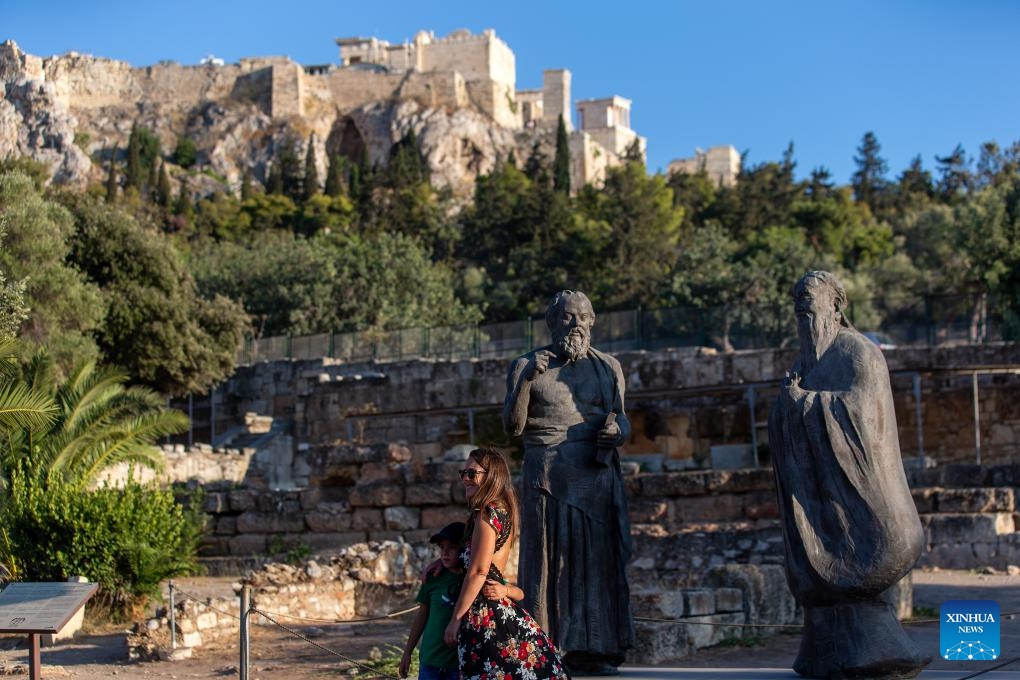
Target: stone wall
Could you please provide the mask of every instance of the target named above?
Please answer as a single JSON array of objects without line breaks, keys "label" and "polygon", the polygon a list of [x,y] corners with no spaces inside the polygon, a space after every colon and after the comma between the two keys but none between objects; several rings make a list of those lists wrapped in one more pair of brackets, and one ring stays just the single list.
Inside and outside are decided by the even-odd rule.
[{"label": "stone wall", "polygon": [[[214,393],[217,432],[222,432],[242,421],[244,414],[252,411],[291,423],[297,445],[315,446],[343,441],[406,442],[425,456],[437,456],[455,444],[503,440],[500,416],[509,360],[414,360],[378,363],[344,363],[336,359],[281,361],[240,367],[232,378]],[[627,379],[627,410],[634,425],[632,439],[623,446],[624,456],[645,457],[652,466],[671,461],[704,466],[714,445],[758,443],[763,464],[767,464],[767,433],[764,426],[780,380],[794,360],[793,350],[760,350],[721,354],[702,348],[680,348],[653,352],[618,353]],[[915,372],[921,377],[921,432],[926,456],[941,463],[976,462],[971,379],[966,368],[1020,367],[1020,344],[978,346],[892,349],[885,352],[891,375],[903,457],[917,457],[919,450],[917,407],[913,389]],[[1020,388],[1020,374],[1003,373],[979,375],[979,407],[983,463],[1017,462],[1020,438],[1020,402],[1014,398]],[[201,414],[195,417],[199,435],[208,424]]]},{"label": "stone wall", "polygon": [[[468,449],[462,446],[437,459],[401,445],[312,447],[297,454],[294,465],[301,468],[309,481],[308,488],[285,491],[206,485],[203,508],[210,516],[210,531],[201,553],[212,571],[236,565],[238,561],[297,550],[326,552],[364,541],[399,540],[415,545],[426,544],[429,536],[447,523],[465,519],[462,488],[457,472]],[[782,541],[770,469],[718,470],[642,473],[630,464],[626,481],[635,546],[629,575],[636,587],[676,589],[696,586],[708,570],[730,564],[782,565]],[[1017,531],[1016,485],[1020,484],[1020,466],[954,466],[909,472],[914,495],[928,541],[920,565],[960,568],[1020,566],[1020,535]]]}]

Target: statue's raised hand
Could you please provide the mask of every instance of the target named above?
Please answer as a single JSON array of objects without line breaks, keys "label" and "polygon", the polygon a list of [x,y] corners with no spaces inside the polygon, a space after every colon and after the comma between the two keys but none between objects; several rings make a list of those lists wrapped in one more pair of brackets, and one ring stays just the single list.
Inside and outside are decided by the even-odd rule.
[{"label": "statue's raised hand", "polygon": [[529,364],[527,380],[532,380],[537,376],[543,373],[548,369],[550,360],[556,355],[552,352],[544,349],[536,351],[533,362]]}]

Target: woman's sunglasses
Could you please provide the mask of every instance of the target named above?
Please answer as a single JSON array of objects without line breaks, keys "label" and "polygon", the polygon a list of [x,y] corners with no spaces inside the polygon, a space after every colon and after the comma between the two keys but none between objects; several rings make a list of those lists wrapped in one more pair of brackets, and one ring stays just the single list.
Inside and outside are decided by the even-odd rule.
[{"label": "woman's sunglasses", "polygon": [[481,469],[463,469],[459,470],[459,474],[462,479],[466,479],[470,481],[475,481],[476,477],[487,472],[487,470]]}]

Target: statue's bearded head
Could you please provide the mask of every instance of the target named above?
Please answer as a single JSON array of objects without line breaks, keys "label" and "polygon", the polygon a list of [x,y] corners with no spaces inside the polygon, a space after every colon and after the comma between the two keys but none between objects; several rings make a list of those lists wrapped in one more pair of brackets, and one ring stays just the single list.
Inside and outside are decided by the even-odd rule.
[{"label": "statue's bearded head", "polygon": [[581,292],[565,290],[555,296],[546,313],[546,320],[551,334],[553,347],[559,356],[573,362],[586,354],[590,346],[592,328],[594,324],[595,317],[590,300]]},{"label": "statue's bearded head", "polygon": [[828,272],[812,271],[804,275],[795,285],[792,292],[795,303],[795,309],[802,364],[804,370],[814,365],[835,339],[841,327],[849,327],[843,311],[847,304],[845,289],[835,276]]}]

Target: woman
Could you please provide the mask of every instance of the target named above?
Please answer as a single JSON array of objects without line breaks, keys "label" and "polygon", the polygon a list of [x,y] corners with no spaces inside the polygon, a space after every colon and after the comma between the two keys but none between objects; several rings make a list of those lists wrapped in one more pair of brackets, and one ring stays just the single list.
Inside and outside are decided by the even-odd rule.
[{"label": "woman", "polygon": [[508,467],[501,453],[493,448],[483,447],[471,452],[461,476],[471,513],[465,533],[466,539],[462,557],[466,565],[464,581],[444,638],[448,645],[457,645],[461,680],[478,680],[485,678],[541,680],[545,679],[570,680],[560,656],[548,637],[526,611],[511,599],[517,589],[507,583],[502,574],[510,554],[518,515],[517,502]]}]

